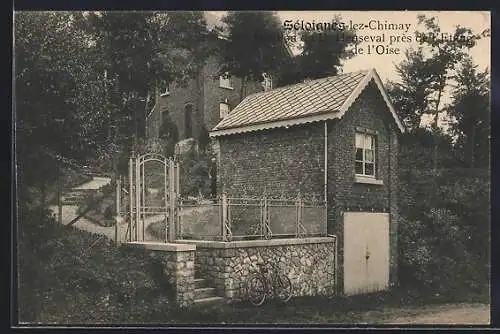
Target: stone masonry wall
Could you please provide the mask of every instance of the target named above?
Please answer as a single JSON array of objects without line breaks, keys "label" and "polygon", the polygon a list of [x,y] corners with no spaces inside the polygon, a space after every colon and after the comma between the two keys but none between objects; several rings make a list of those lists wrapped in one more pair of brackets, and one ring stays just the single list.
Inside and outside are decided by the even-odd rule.
[{"label": "stone masonry wall", "polygon": [[218,295],[223,296],[229,301],[239,301],[245,298],[245,283],[250,274],[258,270],[257,263],[269,263],[277,264],[282,273],[286,274],[291,281],[293,296],[302,296],[325,295],[334,288],[335,266],[335,243],[333,238],[311,238],[311,243],[300,244],[300,239],[295,239],[296,244],[281,245],[253,246],[238,247],[236,242],[233,248],[210,248],[197,245],[195,265],[197,274],[208,280],[217,290]]},{"label": "stone masonry wall", "polygon": [[183,245],[152,243],[128,243],[128,246],[144,248],[149,251],[149,255],[154,259],[160,261],[163,266],[165,275],[168,277],[168,280],[172,287],[176,303],[180,307],[186,307],[191,306],[194,302],[194,293],[195,289],[194,276],[195,247],[190,245]]}]

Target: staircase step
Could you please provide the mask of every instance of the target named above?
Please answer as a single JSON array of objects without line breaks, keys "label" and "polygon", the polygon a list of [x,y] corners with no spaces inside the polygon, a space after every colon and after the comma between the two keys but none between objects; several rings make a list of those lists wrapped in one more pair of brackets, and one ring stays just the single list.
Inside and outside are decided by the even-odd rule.
[{"label": "staircase step", "polygon": [[194,281],[195,285],[195,289],[202,288],[203,288],[207,287],[207,283],[205,279],[201,278],[195,278]]},{"label": "staircase step", "polygon": [[205,288],[201,288],[195,289],[195,299],[201,299],[211,297],[215,297],[216,295],[216,290],[215,288],[207,287]]},{"label": "staircase step", "polygon": [[197,299],[194,300],[194,305],[197,306],[212,304],[218,303],[222,303],[224,302],[224,298],[215,296],[217,297],[209,297],[205,298]]}]

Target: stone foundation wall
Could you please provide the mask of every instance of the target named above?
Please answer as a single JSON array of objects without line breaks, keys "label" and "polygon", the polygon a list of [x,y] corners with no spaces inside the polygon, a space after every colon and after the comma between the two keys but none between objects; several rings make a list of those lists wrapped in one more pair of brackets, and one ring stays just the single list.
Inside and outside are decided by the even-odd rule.
[{"label": "stone foundation wall", "polygon": [[173,288],[173,293],[176,300],[176,304],[180,307],[188,307],[194,303],[194,293],[195,289],[194,276],[194,272],[195,246],[192,245],[180,244],[152,243],[150,242],[133,242],[127,244],[132,247],[141,247],[149,251],[152,258],[159,260],[163,264],[164,272]]},{"label": "stone foundation wall", "polygon": [[247,241],[238,241],[226,243],[221,242],[193,241],[196,245],[196,254],[195,263],[196,271],[199,276],[208,280],[217,290],[218,295],[223,296],[229,301],[234,300],[242,300],[245,295],[245,283],[250,274],[258,270],[257,263],[266,263],[270,262],[277,265],[279,269],[291,279],[293,296],[302,296],[325,295],[334,288],[335,280],[335,238],[324,238],[286,239]]}]

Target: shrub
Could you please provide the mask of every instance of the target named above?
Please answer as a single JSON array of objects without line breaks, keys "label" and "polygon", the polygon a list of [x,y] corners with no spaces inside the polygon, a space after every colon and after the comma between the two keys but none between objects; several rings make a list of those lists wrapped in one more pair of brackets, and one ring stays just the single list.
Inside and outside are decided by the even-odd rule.
[{"label": "shrub", "polygon": [[208,152],[197,153],[195,149],[192,149],[180,157],[180,178],[181,194],[184,196],[197,196],[202,195],[207,197],[210,193],[210,181],[209,174],[211,159],[211,154]]},{"label": "shrub", "polygon": [[23,322],[54,323],[95,323],[138,322],[160,320],[160,316],[169,313],[171,307],[168,281],[166,275],[158,275],[160,264],[151,259],[145,251],[114,247],[112,241],[104,237],[59,225],[46,213],[42,216],[33,211],[20,213],[18,262],[19,266],[19,319]]},{"label": "shrub", "polygon": [[104,219],[109,220],[113,219],[114,215],[112,206],[107,206],[104,211],[103,215]]},{"label": "shrub", "polygon": [[401,196],[401,218],[399,226],[399,242],[400,282],[408,287],[423,291],[451,295],[466,291],[484,292],[489,284],[489,214],[490,210],[488,189],[490,180],[486,172],[455,170],[444,170],[436,177],[434,186],[434,178],[430,173],[414,171],[402,177],[402,186],[406,192],[406,196]]}]

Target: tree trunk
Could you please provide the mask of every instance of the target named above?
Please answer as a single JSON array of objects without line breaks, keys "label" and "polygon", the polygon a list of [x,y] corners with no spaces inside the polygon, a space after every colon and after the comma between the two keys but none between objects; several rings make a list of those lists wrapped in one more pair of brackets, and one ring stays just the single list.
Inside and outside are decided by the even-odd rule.
[{"label": "tree trunk", "polygon": [[474,168],[475,162],[475,143],[476,127],[474,124],[472,127],[471,136],[469,140],[469,166],[470,168]]},{"label": "tree trunk", "polygon": [[438,137],[437,139],[438,133],[438,127],[439,113],[439,109],[440,101],[442,93],[442,90],[439,90],[437,99],[433,125],[434,127],[435,132],[434,137],[433,158],[433,170],[434,174],[436,174],[438,165]]},{"label": "tree trunk", "polygon": [[440,112],[436,111],[433,124],[434,131],[433,142],[433,170],[434,174],[436,174],[438,165],[438,119],[439,113]]},{"label": "tree trunk", "polygon": [[[433,177],[433,186],[432,199],[432,203],[436,203],[437,189],[437,180],[438,158],[438,131],[439,109],[440,101],[443,89],[438,90],[438,96],[436,102],[435,112],[433,125],[434,129],[433,142],[433,169],[432,173]],[[444,85],[441,86],[444,87]]]},{"label": "tree trunk", "polygon": [[[145,101],[144,112],[142,116],[141,116],[143,120],[144,118],[144,123],[140,125],[143,127],[142,132],[143,130],[145,135],[146,135],[148,131],[147,130],[147,122],[146,118],[149,113],[152,110],[149,110],[150,106],[149,102],[152,97],[152,95],[150,91],[148,90],[146,94]],[[156,91],[154,94],[155,102],[156,104]],[[151,108],[154,108],[154,104],[153,107]],[[145,138],[148,139],[150,138]]]}]

